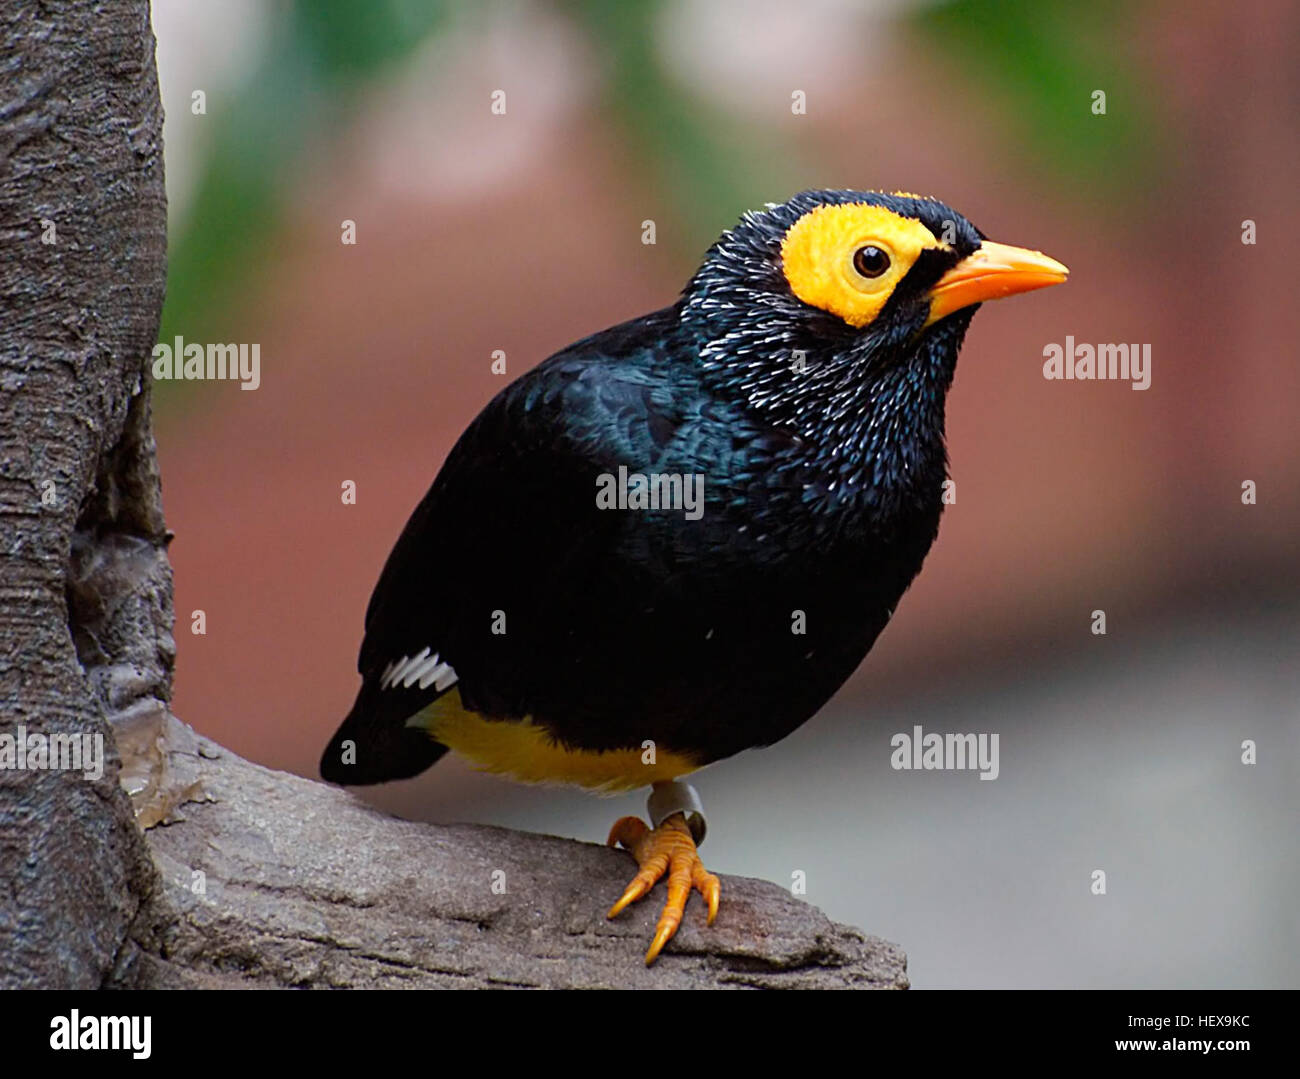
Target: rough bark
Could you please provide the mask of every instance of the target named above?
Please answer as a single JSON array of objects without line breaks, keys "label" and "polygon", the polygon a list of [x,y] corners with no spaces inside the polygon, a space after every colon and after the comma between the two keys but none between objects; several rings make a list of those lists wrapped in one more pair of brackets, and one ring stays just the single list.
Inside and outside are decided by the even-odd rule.
[{"label": "rough bark", "polygon": [[[159,99],[148,7],[144,0],[103,0],[94,4],[11,2],[0,8],[0,377],[0,643],[0,726],[11,731],[99,735],[113,756],[106,716],[167,695],[172,655],[170,579],[150,429],[146,362],[156,335],[165,279],[165,208]],[[0,985],[91,986],[101,984],[155,875],[112,758],[101,778],[89,781],[79,772],[0,769]]]},{"label": "rough bark", "polygon": [[157,333],[165,274],[165,213],[159,96],[146,0],[40,4],[26,0],[0,8],[0,239],[0,568],[0,733],[100,735],[107,755],[103,776],[87,779],[82,771],[0,767],[0,987],[381,986],[905,987],[905,957],[893,946],[834,923],[772,884],[727,877],[718,924],[706,930],[696,904],[666,956],[650,971],[640,963],[661,894],[611,923],[602,914],[630,875],[627,855],[584,844],[485,827],[416,825],[379,814],[347,793],[252,765],[197,736],[168,713],[173,656],[171,577],[150,418],[148,358]]}]

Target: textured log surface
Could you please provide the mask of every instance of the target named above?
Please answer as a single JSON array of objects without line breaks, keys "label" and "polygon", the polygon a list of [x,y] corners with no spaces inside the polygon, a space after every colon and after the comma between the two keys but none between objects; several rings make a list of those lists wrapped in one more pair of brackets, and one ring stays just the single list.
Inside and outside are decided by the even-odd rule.
[{"label": "textured log surface", "polygon": [[100,985],[154,879],[150,859],[119,783],[107,719],[168,700],[173,656],[171,582],[149,416],[148,358],[156,337],[164,290],[166,217],[161,136],[162,118],[147,0],[105,0],[77,5],[11,0],[0,6],[0,438],[0,732],[98,738],[110,757],[98,779],[68,770],[0,767],[0,987]]},{"label": "textured log surface", "polygon": [[[699,897],[692,899],[682,929],[654,968],[641,961],[663,896],[662,888],[611,923],[603,915],[635,869],[626,853],[568,840],[475,825],[437,826],[392,819],[337,789],[253,765],[200,738],[173,719],[169,722],[167,778],[150,796],[171,821],[152,827],[147,836],[164,883],[137,924],[114,977],[117,984],[149,986],[420,987],[736,987],[881,988],[906,987],[906,959],[897,947],[832,921],[774,884],[724,876],[722,909],[713,928],[706,927]],[[202,800],[175,804],[178,795]]]}]

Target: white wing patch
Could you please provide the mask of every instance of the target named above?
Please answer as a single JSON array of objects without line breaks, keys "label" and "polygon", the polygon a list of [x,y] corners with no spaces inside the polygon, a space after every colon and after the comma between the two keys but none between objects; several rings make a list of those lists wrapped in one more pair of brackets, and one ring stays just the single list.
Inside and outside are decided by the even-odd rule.
[{"label": "white wing patch", "polygon": [[433,654],[431,648],[426,648],[418,654],[389,663],[381,677],[380,688],[385,690],[397,687],[410,688],[417,686],[421,689],[426,689],[432,684],[437,691],[441,692],[458,682],[458,677],[452,666],[440,660],[439,654]]}]

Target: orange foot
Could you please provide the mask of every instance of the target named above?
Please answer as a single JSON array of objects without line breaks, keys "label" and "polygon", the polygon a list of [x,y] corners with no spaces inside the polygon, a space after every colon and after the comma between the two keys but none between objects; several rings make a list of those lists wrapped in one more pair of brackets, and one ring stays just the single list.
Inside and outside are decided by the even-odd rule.
[{"label": "orange foot", "polygon": [[706,871],[699,857],[695,842],[682,814],[677,812],[652,830],[638,817],[623,817],[613,825],[607,842],[611,848],[620,844],[632,853],[641,868],[608,914],[611,919],[649,892],[660,878],[668,873],[668,897],[644,962],[650,966],[678,929],[692,888],[699,891],[708,904],[708,924],[712,925],[716,917],[720,898],[720,883],[718,877]]}]

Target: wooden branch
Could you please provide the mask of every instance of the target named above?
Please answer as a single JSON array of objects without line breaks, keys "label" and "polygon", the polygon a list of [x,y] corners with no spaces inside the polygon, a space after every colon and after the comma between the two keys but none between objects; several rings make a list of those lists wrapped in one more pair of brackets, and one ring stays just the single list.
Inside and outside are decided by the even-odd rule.
[{"label": "wooden branch", "polygon": [[449,987],[682,988],[705,987],[906,988],[905,957],[897,947],[836,923],[771,883],[724,876],[724,903],[714,927],[705,927],[702,904],[693,901],[677,937],[652,969],[641,961],[662,899],[662,888],[611,923],[603,915],[635,869],[627,854],[569,840],[476,825],[437,826],[404,821],[382,814],[344,791],[252,765],[197,735],[161,712],[123,739],[127,764],[143,758],[158,778],[137,786],[137,805],[147,818],[166,820],[148,831],[149,845],[165,883],[138,920],[112,979],[114,985],[157,987]]}]

